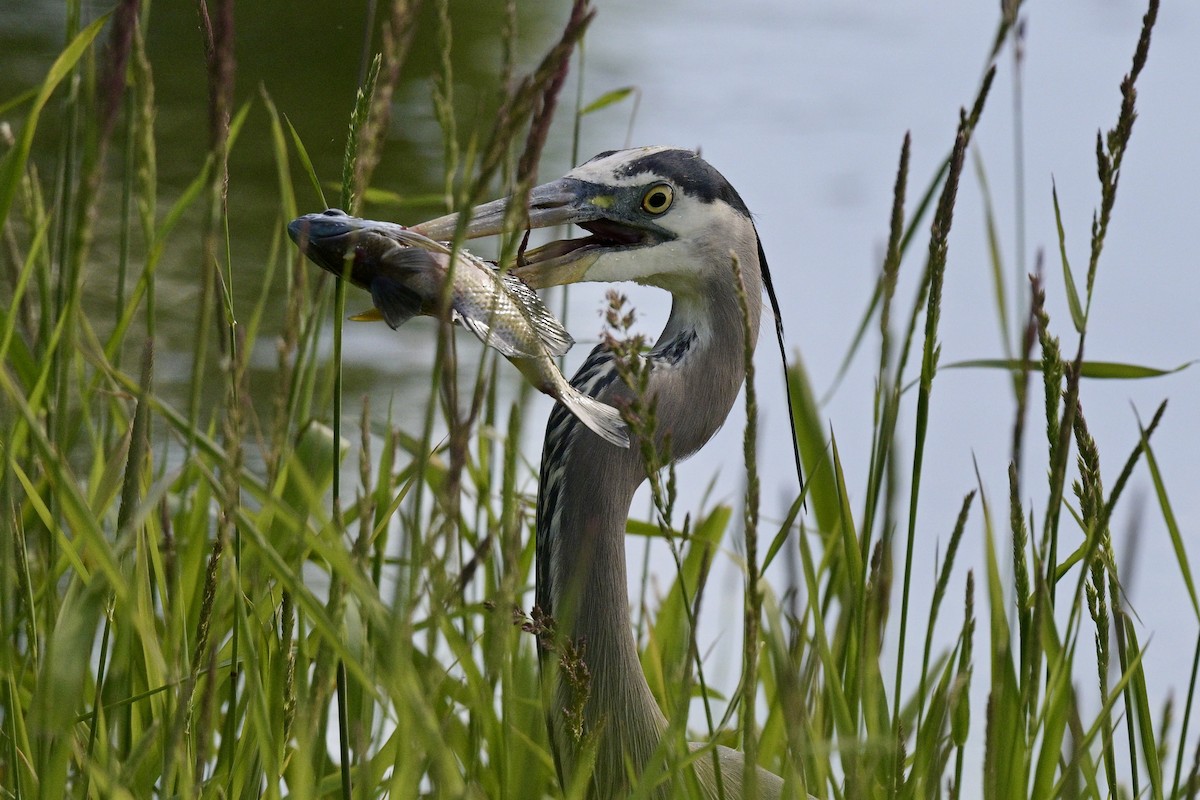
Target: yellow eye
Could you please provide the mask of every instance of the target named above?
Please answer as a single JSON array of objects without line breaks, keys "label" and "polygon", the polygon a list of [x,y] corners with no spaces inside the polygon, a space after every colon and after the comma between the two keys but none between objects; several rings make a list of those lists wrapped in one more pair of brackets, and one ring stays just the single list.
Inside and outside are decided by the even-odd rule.
[{"label": "yellow eye", "polygon": [[643,195],[641,202],[642,209],[650,214],[659,215],[668,210],[673,200],[673,189],[669,184],[661,183],[649,187]]}]

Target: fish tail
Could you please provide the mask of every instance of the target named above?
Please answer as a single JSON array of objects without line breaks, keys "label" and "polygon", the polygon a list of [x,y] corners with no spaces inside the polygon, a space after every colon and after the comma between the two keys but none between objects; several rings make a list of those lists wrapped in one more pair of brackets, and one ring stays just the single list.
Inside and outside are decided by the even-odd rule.
[{"label": "fish tail", "polygon": [[614,407],[572,389],[561,392],[558,398],[568,410],[593,432],[613,445],[623,448],[628,448],[630,444],[629,432],[618,411]]}]

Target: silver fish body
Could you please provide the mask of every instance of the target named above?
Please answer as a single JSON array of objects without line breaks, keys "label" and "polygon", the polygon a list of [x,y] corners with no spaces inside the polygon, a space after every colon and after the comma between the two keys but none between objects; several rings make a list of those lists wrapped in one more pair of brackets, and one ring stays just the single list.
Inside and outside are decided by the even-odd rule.
[{"label": "silver fish body", "polygon": [[441,316],[445,287],[449,278],[449,319],[471,330],[482,342],[504,354],[541,391],[557,399],[594,432],[616,446],[629,447],[628,431],[616,409],[580,393],[569,384],[553,360],[569,349],[575,341],[534,292],[516,276],[496,271],[491,264],[465,251],[453,252],[450,247],[398,224],[351,217],[336,208],[294,219],[288,226],[289,234],[308,258],[326,270],[368,291],[383,320],[395,328],[417,315]]}]

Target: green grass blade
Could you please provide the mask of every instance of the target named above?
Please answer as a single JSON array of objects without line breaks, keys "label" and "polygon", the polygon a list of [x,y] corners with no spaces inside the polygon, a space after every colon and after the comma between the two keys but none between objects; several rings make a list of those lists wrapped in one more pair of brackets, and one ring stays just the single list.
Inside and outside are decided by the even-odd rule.
[{"label": "green grass blade", "polygon": [[582,116],[598,111],[621,102],[627,98],[633,95],[638,91],[636,87],[632,86],[627,86],[608,91],[604,93],[597,98],[580,109],[577,113]]},{"label": "green grass blade", "polygon": [[300,161],[302,168],[319,200],[322,207],[328,208],[328,204],[310,157],[299,135],[291,121],[286,114],[282,116],[287,125],[292,142]]},{"label": "green grass blade", "polygon": [[984,226],[988,244],[988,259],[992,280],[993,295],[995,299],[997,317],[1004,349],[1007,356],[1011,357],[1014,345],[1011,329],[1009,306],[1005,284],[1004,265],[1000,247],[1000,239],[997,229],[991,192],[983,160],[977,147],[972,149],[973,162],[983,201]]},{"label": "green grass blade", "polygon": [[1057,194],[1056,186],[1052,180],[1052,194],[1058,240],[1064,281],[1070,314],[1076,331],[1082,333],[1086,326],[1086,317],[1073,276],[1066,251],[1065,236]]},{"label": "green grass blade", "polygon": [[[1084,378],[1107,380],[1136,380],[1161,377],[1181,372],[1193,366],[1197,361],[1189,361],[1174,367],[1164,368],[1120,362],[1098,361],[1085,361],[1081,363],[1080,375]],[[1020,359],[969,359],[944,364],[939,369],[996,369],[1019,373],[1026,368]]]},{"label": "green grass blade", "polygon": [[829,437],[802,361],[798,354],[787,372],[787,378],[792,387],[793,403],[791,409],[803,462],[804,473],[808,476],[805,489],[811,502],[818,525],[823,532],[833,531],[838,523],[841,501],[838,494],[828,448]]},{"label": "green grass blade", "polygon": [[1134,707],[1128,713],[1135,713],[1138,735],[1140,739],[1143,758],[1143,764],[1150,782],[1150,796],[1156,800],[1163,798],[1162,772],[1159,749],[1155,736],[1154,726],[1150,708],[1144,662],[1140,657],[1143,651],[1139,646],[1132,619],[1128,615],[1122,614],[1117,618],[1117,625],[1124,621],[1128,652],[1136,654],[1135,663],[1131,664],[1131,678],[1128,689],[1132,696]]},{"label": "green grass blade", "polygon": [[1200,601],[1198,601],[1196,588],[1179,524],[1172,507],[1162,474],[1146,433],[1139,419],[1139,427],[1142,437],[1142,448],[1150,473],[1164,521],[1174,549],[1180,573],[1185,583],[1196,616],[1200,621]]},{"label": "green grass blade", "polygon": [[60,82],[69,75],[108,21],[110,14],[103,14],[77,34],[64,50],[60,53],[51,66],[32,104],[18,140],[0,161],[0,224],[6,220],[26,166],[41,113]]}]

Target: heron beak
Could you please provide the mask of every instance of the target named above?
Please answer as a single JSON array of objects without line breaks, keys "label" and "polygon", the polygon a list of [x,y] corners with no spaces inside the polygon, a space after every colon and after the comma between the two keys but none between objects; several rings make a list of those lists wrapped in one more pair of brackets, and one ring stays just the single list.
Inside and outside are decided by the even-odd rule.
[{"label": "heron beak", "polygon": [[[594,219],[595,212],[583,182],[570,179],[560,179],[531,189],[529,199],[529,228],[539,228]],[[502,233],[511,198],[503,198],[477,206],[471,211],[464,238],[469,239]],[[461,214],[454,213],[412,226],[411,228],[433,239],[449,240],[455,237]]]},{"label": "heron beak", "polygon": [[[604,187],[571,178],[563,178],[531,189],[529,200],[528,229],[543,228],[572,224],[580,225],[594,235],[588,237],[555,241],[521,255],[512,271],[534,289],[586,281],[588,270],[606,250],[647,242],[648,231],[618,224],[610,217],[615,198]],[[511,198],[505,198],[480,205],[473,209],[466,224],[464,238],[469,239],[502,233]],[[460,214],[451,214],[413,226],[412,229],[433,239],[450,240],[456,236],[460,222]]]}]

